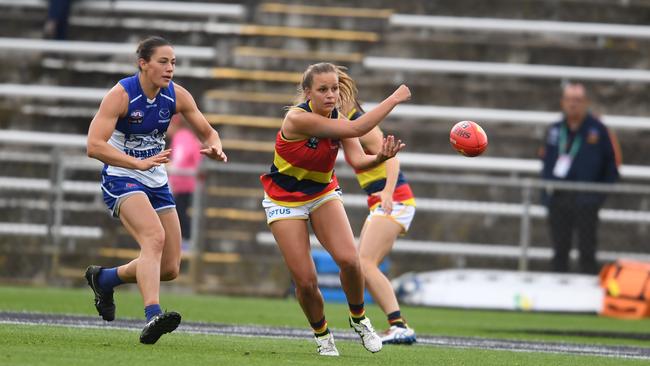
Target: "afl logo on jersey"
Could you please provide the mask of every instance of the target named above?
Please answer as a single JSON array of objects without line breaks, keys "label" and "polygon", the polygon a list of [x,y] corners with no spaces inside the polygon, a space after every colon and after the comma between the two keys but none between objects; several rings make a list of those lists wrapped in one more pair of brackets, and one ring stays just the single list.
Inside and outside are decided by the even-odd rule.
[{"label": "afl logo on jersey", "polygon": [[139,124],[143,122],[144,114],[144,112],[140,110],[133,110],[129,116],[129,120],[128,118],[129,123],[134,123]]}]

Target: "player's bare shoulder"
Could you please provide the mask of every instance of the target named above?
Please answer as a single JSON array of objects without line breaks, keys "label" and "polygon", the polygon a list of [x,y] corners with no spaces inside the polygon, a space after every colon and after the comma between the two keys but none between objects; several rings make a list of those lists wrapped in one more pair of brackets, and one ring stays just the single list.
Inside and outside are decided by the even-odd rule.
[{"label": "player's bare shoulder", "polygon": [[175,82],[173,84],[174,91],[176,95],[182,94],[186,95],[191,96],[191,95],[188,90],[179,84]]},{"label": "player's bare shoulder", "polygon": [[188,109],[196,108],[196,103],[193,97],[189,91],[182,86],[174,82],[174,91],[176,98],[176,108],[178,112],[183,111]]},{"label": "player's bare shoulder", "polygon": [[125,116],[128,110],[129,100],[128,93],[120,83],[118,83],[112,87],[104,97],[100,105],[100,112],[105,112],[110,115]]},{"label": "player's bare shoulder", "polygon": [[285,115],[284,119],[284,123],[287,124],[292,124],[300,121],[305,113],[310,113],[305,110],[297,106],[291,106],[293,107],[289,107]]},{"label": "player's bare shoulder", "polygon": [[126,101],[128,104],[128,94],[124,87],[119,83],[116,83],[107,93],[104,98],[105,101],[108,98],[112,100],[113,102],[120,101]]}]

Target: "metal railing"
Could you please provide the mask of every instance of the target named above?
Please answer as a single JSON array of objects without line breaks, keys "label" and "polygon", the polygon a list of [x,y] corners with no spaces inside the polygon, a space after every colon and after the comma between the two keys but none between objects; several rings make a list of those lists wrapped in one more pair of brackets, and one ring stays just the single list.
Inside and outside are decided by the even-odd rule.
[{"label": "metal railing", "polygon": [[[410,167],[406,164],[405,172],[409,181],[415,186],[460,187],[472,187],[477,190],[502,189],[520,193],[511,194],[507,200],[455,198],[428,197],[418,194],[418,220],[425,220],[428,214],[451,216],[461,214],[470,217],[488,217],[518,220],[518,227],[512,227],[513,237],[504,242],[483,243],[445,239],[412,233],[413,240],[399,240],[394,248],[397,253],[424,253],[457,257],[499,257],[517,260],[519,270],[528,270],[530,260],[550,259],[550,249],[535,241],[531,234],[535,229],[533,223],[546,218],[546,208],[534,201],[535,193],[545,190],[561,190],[599,192],[623,198],[634,197],[634,207],[616,205],[617,199],[599,212],[602,223],[614,225],[629,225],[643,227],[650,225],[650,187],[642,184],[598,184],[555,182],[519,177],[514,175],[489,176],[482,174],[438,174],[435,167]],[[82,155],[79,148],[82,142],[77,136],[54,135],[49,137],[44,134],[42,139],[15,139],[13,144],[31,144],[52,149],[47,153],[36,152],[23,154],[10,152],[0,153],[0,159],[26,163],[50,164],[50,178],[0,177],[0,193],[18,190],[40,192],[49,198],[41,205],[31,205],[48,210],[47,223],[25,222],[0,222],[0,237],[21,236],[47,237],[42,250],[51,256],[51,272],[56,274],[62,253],[61,246],[68,238],[103,239],[106,235],[105,228],[71,225],[64,221],[64,212],[74,206],[68,199],[69,194],[93,196],[101,203],[101,193],[98,181],[71,179],[71,173],[81,171],[100,171],[101,163]],[[267,164],[233,163],[224,164],[205,160],[198,174],[202,176],[235,177],[240,182],[250,180],[257,182],[260,173],[268,169]],[[201,257],[205,251],[205,228],[207,218],[202,214],[193,214],[189,272],[193,284],[201,283],[202,265]],[[639,251],[599,250],[599,259],[610,260],[622,256],[645,260],[649,258],[650,251],[644,245]],[[193,213],[204,213],[209,193],[200,178],[193,199]],[[352,210],[366,210],[366,195],[345,193],[344,200],[346,207]],[[337,166],[337,175],[343,181],[353,179],[353,172],[340,162]],[[268,244],[269,237],[262,232],[256,235],[258,244]],[[219,207],[223,202],[211,202]],[[13,145],[5,140],[4,145]]]},{"label": "metal railing", "polygon": [[[639,197],[640,208],[604,208],[600,210],[600,220],[605,223],[632,225],[650,225],[650,212],[647,207],[650,200],[650,188],[645,185],[624,183],[612,184],[580,183],[542,180],[533,178],[499,177],[480,175],[458,175],[434,173],[421,171],[406,171],[407,179],[414,184],[472,186],[484,189],[495,187],[513,189],[520,191],[520,202],[496,202],[460,199],[446,199],[417,196],[418,212],[436,212],[441,213],[509,217],[519,219],[518,240],[507,243],[492,244],[459,242],[449,243],[431,238],[418,238],[417,242],[398,240],[394,250],[402,252],[448,254],[459,256],[481,256],[490,257],[497,253],[503,257],[518,258],[518,268],[524,271],[529,269],[529,263],[532,251],[534,259],[551,258],[551,249],[534,246],[531,239],[531,220],[536,219],[545,219],[547,215],[546,207],[535,202],[534,195],[543,190],[586,192],[598,192],[607,194],[632,195]],[[250,175],[250,179],[254,179],[269,167],[259,164],[230,164],[226,165],[208,164],[203,169],[225,173]],[[650,250],[639,252],[610,251],[599,252],[599,258],[603,260],[612,260],[621,256],[643,260],[650,260]],[[366,195],[344,194],[344,203],[347,208],[366,209]],[[339,178],[353,178],[353,172],[345,166],[339,164],[336,171]],[[257,237],[260,244],[269,244],[270,237],[260,232]],[[577,253],[573,250],[572,257],[576,257]],[[495,252],[495,246],[500,249]]]}]

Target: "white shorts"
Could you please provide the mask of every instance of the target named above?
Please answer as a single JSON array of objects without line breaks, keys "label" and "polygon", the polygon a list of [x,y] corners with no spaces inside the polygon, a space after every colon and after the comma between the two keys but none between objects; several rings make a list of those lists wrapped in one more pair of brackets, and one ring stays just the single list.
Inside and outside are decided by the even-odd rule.
[{"label": "white shorts", "polygon": [[292,207],[283,206],[270,200],[267,196],[263,199],[262,204],[265,210],[267,218],[267,225],[277,220],[292,219],[297,219],[308,220],[311,213],[323,204],[331,200],[336,199],[342,201],[341,196],[342,194],[340,189],[336,189],[326,194],[315,200],[306,203],[300,206]]},{"label": "white shorts", "polygon": [[375,216],[387,217],[393,220],[403,228],[402,233],[403,235],[409,230],[410,226],[415,214],[416,207],[411,205],[406,205],[402,203],[398,202],[393,202],[393,208],[390,215],[386,215],[381,205],[377,205],[373,210],[371,210],[366,220],[370,221],[374,215]]}]

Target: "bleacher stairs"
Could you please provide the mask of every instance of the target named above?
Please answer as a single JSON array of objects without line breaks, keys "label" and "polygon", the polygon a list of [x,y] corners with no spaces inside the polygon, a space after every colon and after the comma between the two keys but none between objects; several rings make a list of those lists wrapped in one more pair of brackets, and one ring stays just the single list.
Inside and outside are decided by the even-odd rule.
[{"label": "bleacher stairs", "polygon": [[[322,0],[296,6],[289,2],[247,1],[160,2],[165,6],[138,8],[147,1],[77,2],[70,20],[70,42],[39,40],[46,1],[0,1],[0,58],[6,66],[1,72],[0,129],[85,134],[100,98],[119,78],[134,71],[135,42],[144,35],[159,33],[177,44],[178,66],[175,81],[191,91],[208,119],[222,134],[232,170],[210,169],[206,172],[201,244],[206,253],[216,253],[200,269],[205,276],[199,289],[209,291],[281,293],[286,276],[276,248],[258,244],[256,234],[265,230],[258,177],[271,164],[273,140],[286,106],[292,103],[302,71],[311,63],[326,60],[348,67],[351,75],[358,81],[361,98],[369,108],[405,81],[414,93],[411,103],[400,107],[381,126],[408,144],[403,166],[417,196],[437,209],[420,209],[408,239],[423,242],[518,246],[521,217],[457,210],[461,203],[521,204],[521,186],[460,184],[418,178],[427,174],[483,176],[484,180],[535,178],[537,165],[527,163],[517,169],[518,159],[534,162],[545,127],[557,117],[561,83],[583,77],[591,93],[595,112],[602,114],[620,139],[626,166],[625,184],[643,182],[647,160],[644,148],[650,125],[647,97],[650,91],[648,78],[650,39],[645,36],[649,4],[643,0],[620,2],[593,0],[524,0],[407,2],[334,2]],[[460,265],[514,268],[518,264],[515,257],[464,256],[452,251],[418,256],[398,252],[392,270],[397,273]],[[491,138],[486,157],[457,164],[447,142],[449,128],[461,118],[480,121]],[[16,193],[6,188],[0,198],[0,222],[37,221],[46,226],[48,193]],[[42,161],[49,151],[40,146],[30,165],[12,155],[14,149],[1,144],[2,162],[1,176],[40,179],[50,179],[50,161]],[[101,218],[102,242],[88,244],[108,262],[122,260],[126,250],[136,248],[115,222]],[[636,239],[648,230],[643,220],[632,228],[614,222],[605,223],[604,250],[644,251]],[[103,215],[96,197],[71,200],[66,210],[65,222],[92,221]],[[532,218],[530,242],[541,250],[549,250],[544,216]],[[648,196],[635,199],[625,195],[609,208],[646,213]],[[337,168],[346,194],[357,200],[362,192],[344,166]],[[358,234],[367,210],[360,203],[347,208],[354,231]],[[601,30],[573,30],[579,22],[606,23]],[[97,171],[74,172],[73,179],[93,181]],[[547,258],[532,257],[532,268],[547,268]],[[552,24],[506,22],[510,20],[547,20]],[[77,249],[75,240],[64,239],[69,248]],[[484,22],[464,22],[471,17],[485,18]],[[35,246],[43,236],[32,237]]]}]

